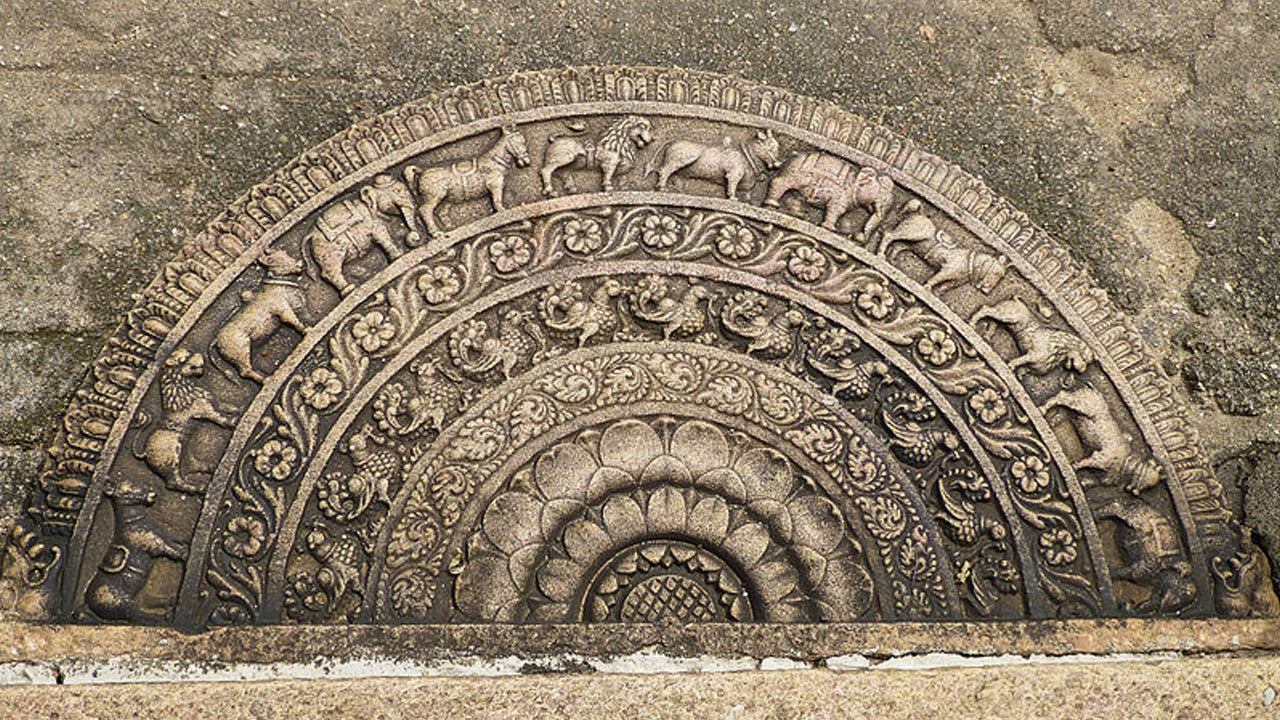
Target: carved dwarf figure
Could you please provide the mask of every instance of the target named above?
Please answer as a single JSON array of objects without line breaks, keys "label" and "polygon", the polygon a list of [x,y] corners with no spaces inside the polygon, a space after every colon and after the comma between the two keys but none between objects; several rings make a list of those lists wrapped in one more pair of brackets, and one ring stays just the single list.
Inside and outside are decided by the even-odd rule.
[{"label": "carved dwarf figure", "polygon": [[859,168],[833,155],[819,152],[810,152],[793,157],[771,182],[765,204],[779,207],[781,198],[789,191],[798,190],[808,204],[825,208],[821,226],[832,231],[841,217],[855,206],[872,211],[857,236],[860,240],[870,236],[879,226],[893,206],[894,183],[888,176],[869,166]]},{"label": "carved dwarf figure", "polygon": [[302,271],[302,263],[283,251],[269,251],[258,261],[267,268],[267,276],[257,291],[247,291],[241,294],[243,305],[219,330],[212,344],[215,350],[243,376],[261,384],[265,379],[263,374],[252,368],[252,344],[271,336],[283,323],[305,335],[307,327],[296,314],[306,306],[305,296],[298,282],[298,277]]},{"label": "carved dwarf figure", "polygon": [[411,187],[416,188],[420,201],[418,213],[428,232],[434,236],[443,233],[435,214],[437,208],[445,199],[455,202],[476,199],[487,194],[490,198],[494,212],[500,212],[505,208],[503,197],[506,176],[512,166],[525,167],[531,163],[524,135],[514,125],[501,128],[500,138],[481,156],[443,166],[424,168],[409,166],[403,173]]},{"label": "carved dwarf figure", "polygon": [[144,610],[137,596],[144,586],[157,558],[167,558],[177,561],[185,561],[187,552],[185,544],[167,539],[160,534],[145,511],[157,501],[157,494],[126,479],[120,479],[104,493],[112,503],[114,515],[114,534],[109,548],[100,566],[88,585],[85,597],[88,608],[98,617],[105,620],[140,623],[163,622],[167,613]]},{"label": "carved dwarf figure", "polygon": [[[562,168],[598,169],[602,175],[602,186],[605,193],[614,190],[614,174],[628,172],[634,165],[636,152],[652,142],[651,124],[648,119],[634,115],[628,115],[612,124],[596,142],[584,142],[580,137],[551,135],[549,139],[540,173],[544,196],[553,197],[556,193],[553,182],[555,173]],[[570,125],[569,129],[575,136],[585,132],[585,125]]]},{"label": "carved dwarf figure", "polygon": [[1160,470],[1153,460],[1140,458],[1133,453],[1133,437],[1122,429],[1112,414],[1105,397],[1095,389],[1087,385],[1069,390],[1062,390],[1047,401],[1042,408],[1046,413],[1055,408],[1063,408],[1075,416],[1075,428],[1081,442],[1089,451],[1089,455],[1073,464],[1077,470],[1094,469],[1102,471],[1105,476],[1101,484],[1121,487],[1135,495],[1157,484],[1162,476]]},{"label": "carved dwarf figure", "polygon": [[984,294],[990,293],[1005,274],[1009,260],[1002,256],[963,246],[958,243],[945,231],[937,227],[922,211],[921,203],[913,198],[902,207],[905,214],[895,227],[885,232],[878,252],[887,257],[892,245],[897,242],[908,242],[925,263],[936,270],[924,285],[931,290],[941,290],[944,285],[951,283],[958,285],[971,284]]},{"label": "carved dwarf figure", "polygon": [[204,356],[180,347],[167,358],[159,379],[162,413],[159,426],[150,433],[141,451],[135,445],[134,454],[145,462],[152,471],[163,480],[167,488],[186,494],[200,494],[205,491],[185,475],[181,467],[184,444],[195,422],[202,420],[229,428],[234,426],[234,419],[216,408],[208,391],[198,385],[196,381],[204,372]]},{"label": "carved dwarf figure", "polygon": [[766,170],[776,170],[781,164],[779,143],[771,131],[758,131],[752,140],[742,143],[725,136],[720,146],[710,146],[689,140],[672,140],[662,145],[646,164],[645,175],[658,174],[657,189],[664,192],[672,175],[677,173],[687,177],[724,182],[726,198],[736,199],[739,186],[745,180],[749,186]]}]

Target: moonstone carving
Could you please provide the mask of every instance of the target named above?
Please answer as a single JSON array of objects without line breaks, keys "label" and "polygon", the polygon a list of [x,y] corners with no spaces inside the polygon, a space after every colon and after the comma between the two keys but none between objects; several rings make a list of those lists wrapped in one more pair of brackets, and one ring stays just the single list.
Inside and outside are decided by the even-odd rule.
[{"label": "moonstone carving", "polygon": [[822,102],[714,74],[662,69],[574,68],[509,76],[433,95],[354,126],[258,184],[168,264],[108,343],[68,411],[26,515],[11,537],[4,579],[23,613],[63,621],[162,623],[190,630],[226,624],[309,622],[793,622],[1244,615],[1274,611],[1265,561],[1232,513],[1171,387],[1125,322],[1064,249],[976,179],[891,132]]}]

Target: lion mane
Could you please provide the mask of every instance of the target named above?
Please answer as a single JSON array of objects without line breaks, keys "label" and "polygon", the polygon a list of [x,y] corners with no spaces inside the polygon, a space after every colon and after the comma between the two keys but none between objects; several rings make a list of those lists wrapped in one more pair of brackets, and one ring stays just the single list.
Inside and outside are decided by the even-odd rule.
[{"label": "lion mane", "polygon": [[620,160],[619,166],[623,168],[632,166],[638,149],[631,132],[638,127],[649,127],[649,120],[635,115],[628,115],[616,122],[606,130],[597,143],[596,158],[608,153],[614,153]]},{"label": "lion mane", "polygon": [[166,359],[164,369],[161,374],[159,383],[162,407],[168,415],[184,410],[200,399],[209,398],[208,392],[196,384],[193,379],[203,374],[203,355],[195,354],[185,349],[179,349]]}]

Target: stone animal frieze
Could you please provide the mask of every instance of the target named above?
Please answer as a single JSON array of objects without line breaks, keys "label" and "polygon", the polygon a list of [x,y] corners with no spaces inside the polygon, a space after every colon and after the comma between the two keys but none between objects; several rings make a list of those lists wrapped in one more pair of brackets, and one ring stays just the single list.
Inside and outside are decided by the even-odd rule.
[{"label": "stone animal frieze", "polygon": [[419,199],[418,214],[430,234],[437,235],[443,232],[436,216],[437,207],[444,201],[459,202],[487,195],[496,213],[505,208],[504,192],[506,176],[512,167],[524,167],[530,164],[530,156],[525,137],[518,128],[504,126],[496,142],[486,151],[475,158],[454,162],[445,166],[422,168],[411,164],[404,171],[405,179],[416,192]]},{"label": "stone animal frieze", "polygon": [[766,204],[777,206],[788,192],[798,191],[807,203],[823,207],[824,214],[821,224],[823,228],[834,229],[837,222],[853,207],[867,207],[872,211],[859,233],[860,238],[870,237],[883,221],[894,202],[894,183],[890,177],[869,166],[858,168],[839,158],[824,153],[809,153],[793,157],[770,182]]}]

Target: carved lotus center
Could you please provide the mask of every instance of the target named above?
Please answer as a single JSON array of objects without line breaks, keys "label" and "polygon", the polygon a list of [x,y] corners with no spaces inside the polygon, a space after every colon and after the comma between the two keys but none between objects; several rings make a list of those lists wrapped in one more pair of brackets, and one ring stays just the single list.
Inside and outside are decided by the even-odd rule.
[{"label": "carved lotus center", "polygon": [[683,541],[655,540],[639,543],[620,552],[601,569],[583,601],[582,619],[589,622],[704,622],[749,621],[752,617],[752,604],[737,574],[722,560],[704,549]]},{"label": "carved lotus center", "polygon": [[651,619],[746,621],[755,618],[754,603],[771,619],[858,619],[869,607],[871,578],[860,562],[860,547],[833,502],[814,492],[782,454],[740,437],[731,442],[725,431],[704,421],[660,417],[653,420],[627,419],[552,445],[534,460],[532,473],[492,499],[467,547],[467,561],[454,588],[457,605],[472,619],[509,621],[542,620],[637,621]]}]

